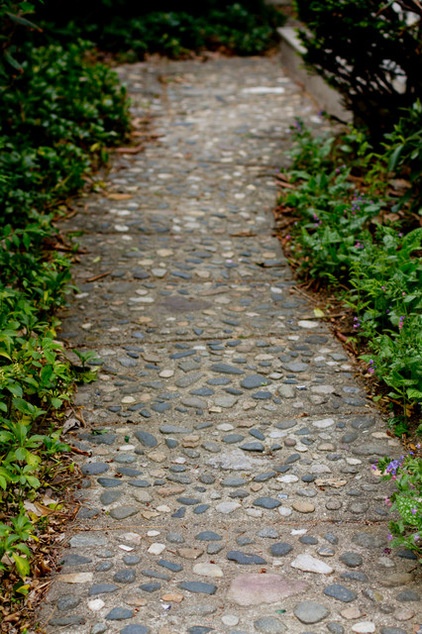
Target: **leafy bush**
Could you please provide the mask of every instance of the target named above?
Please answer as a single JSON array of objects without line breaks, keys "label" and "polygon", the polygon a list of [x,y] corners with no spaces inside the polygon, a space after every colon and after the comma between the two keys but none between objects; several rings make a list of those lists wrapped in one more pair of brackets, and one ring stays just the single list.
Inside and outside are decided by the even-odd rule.
[{"label": "leafy bush", "polygon": [[403,153],[403,163],[397,163],[398,175],[411,172],[410,161],[418,159],[418,153],[406,161],[407,138],[400,132],[405,124],[400,121],[388,138],[384,155],[375,155],[370,145],[359,132],[348,131],[340,137],[316,138],[298,122],[293,131],[296,142],[292,152],[292,168],[289,175],[293,188],[287,188],[281,200],[282,215],[291,215],[295,223],[289,222],[288,252],[300,275],[343,291],[343,300],[355,312],[353,339],[364,343],[369,351],[363,358],[368,364],[368,372],[374,374],[389,387],[389,397],[401,403],[404,417],[417,410],[422,399],[422,261],[419,254],[422,244],[422,229],[414,227],[419,218],[408,210],[414,207],[418,192],[411,180],[402,198],[397,198],[396,191],[390,186],[392,157],[397,156],[397,138]]},{"label": "leafy bush", "polygon": [[422,93],[422,52],[420,35],[422,12],[420,3],[416,0],[400,0],[388,3],[378,0],[296,0],[299,15],[306,24],[306,29],[300,31],[301,38],[307,50],[304,58],[307,64],[341,92],[346,105],[353,112],[356,126],[362,124],[368,128],[372,138],[379,142],[384,132],[389,132],[402,114],[402,108],[409,108]]},{"label": "leafy bush", "polygon": [[390,522],[391,533],[389,536],[392,546],[399,546],[404,547],[416,553],[419,557],[419,560],[422,564],[422,460],[418,458],[412,452],[395,460],[388,458],[381,459],[375,467],[382,472],[385,480],[394,480],[396,489],[390,497],[386,499],[386,504],[398,514],[398,518]]},{"label": "leafy bush", "polygon": [[242,55],[258,54],[274,44],[276,36],[275,29],[285,20],[280,12],[268,6],[261,0],[249,0],[236,3],[222,0],[211,0],[193,5],[187,2],[181,2],[175,7],[173,2],[143,3],[141,7],[127,2],[107,2],[99,0],[96,11],[92,3],[79,3],[64,7],[48,1],[39,14],[47,32],[72,40],[76,36],[92,39],[102,50],[122,54],[126,57],[142,59],[145,54],[157,52],[173,57],[179,57],[191,51],[223,48]]},{"label": "leafy bush", "polygon": [[30,586],[23,581],[29,575],[33,544],[36,540],[36,520],[26,513],[23,504],[33,499],[46,485],[45,479],[60,453],[68,449],[54,428],[62,406],[70,400],[76,381],[91,381],[92,373],[87,369],[76,371],[65,357],[63,346],[56,340],[56,330],[59,323],[53,312],[65,302],[70,287],[70,258],[53,249],[58,238],[55,226],[59,206],[71,195],[83,187],[90,172],[107,159],[107,150],[121,141],[129,127],[128,106],[125,93],[114,74],[105,65],[89,63],[87,45],[82,42],[73,42],[66,48],[56,43],[38,47],[25,39],[26,29],[37,30],[25,16],[35,8],[31,3],[7,1],[0,7],[0,174],[0,203],[3,215],[0,230],[0,502],[2,509],[0,525],[0,581],[18,576],[22,578],[14,590],[25,594]]}]

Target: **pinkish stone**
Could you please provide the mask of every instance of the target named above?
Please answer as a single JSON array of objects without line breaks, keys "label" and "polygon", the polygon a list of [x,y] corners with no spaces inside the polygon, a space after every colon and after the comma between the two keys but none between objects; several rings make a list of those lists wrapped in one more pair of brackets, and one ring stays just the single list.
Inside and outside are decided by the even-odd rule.
[{"label": "pinkish stone", "polygon": [[304,592],[308,586],[305,582],[297,581],[279,575],[271,574],[262,574],[252,573],[237,576],[231,583],[228,593],[228,598],[239,605],[244,606],[276,603],[287,597]]}]

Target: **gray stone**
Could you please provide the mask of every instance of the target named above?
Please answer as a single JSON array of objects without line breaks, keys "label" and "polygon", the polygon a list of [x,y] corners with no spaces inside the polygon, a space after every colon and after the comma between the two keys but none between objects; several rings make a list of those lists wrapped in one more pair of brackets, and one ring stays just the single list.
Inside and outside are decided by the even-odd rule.
[{"label": "gray stone", "polygon": [[352,542],[355,544],[364,548],[373,549],[385,547],[387,543],[386,536],[382,536],[370,533],[364,532],[360,532],[352,535]]},{"label": "gray stone", "polygon": [[149,582],[151,583],[142,584],[138,587],[143,591],[148,593],[152,593],[157,591],[161,589],[161,583],[159,582]]},{"label": "gray stone", "polygon": [[244,374],[244,371],[236,367],[229,364],[223,363],[217,363],[212,365],[211,366],[211,370],[215,372],[225,374],[240,375]]},{"label": "gray stone", "polygon": [[274,509],[280,506],[281,506],[281,502],[279,500],[269,497],[261,497],[254,500],[253,505],[267,509]]},{"label": "gray stone", "polygon": [[115,508],[110,511],[110,516],[117,520],[122,520],[135,515],[140,512],[140,508],[138,507],[128,505],[126,506],[122,506]]},{"label": "gray stone", "polygon": [[241,387],[248,389],[254,389],[270,384],[268,380],[265,376],[257,374],[253,374],[245,377],[240,383]]},{"label": "gray stone", "polygon": [[340,584],[335,584],[328,585],[324,590],[325,595],[346,603],[353,601],[357,598],[357,594],[353,591],[346,587]]},{"label": "gray stone", "polygon": [[105,463],[97,462],[99,463],[89,463],[82,466],[81,470],[84,475],[98,475],[105,472],[109,470],[109,465]]},{"label": "gray stone", "polygon": [[287,555],[287,554],[293,550],[293,546],[289,544],[284,542],[274,543],[270,548],[270,551],[273,556],[278,557]]},{"label": "gray stone", "polygon": [[178,584],[178,587],[193,593],[201,593],[210,595],[214,595],[217,590],[217,586],[216,585],[198,581],[186,581]]},{"label": "gray stone", "polygon": [[382,627],[380,631],[380,634],[406,634],[406,630],[401,629],[403,628],[391,627]]},{"label": "gray stone", "polygon": [[200,533],[198,533],[195,537],[195,539],[202,541],[218,541],[222,540],[222,537],[218,534],[212,531],[204,531]]},{"label": "gray stone", "polygon": [[263,634],[280,634],[285,633],[287,629],[285,625],[281,621],[275,617],[271,616],[262,617],[254,621],[254,626],[255,630]]},{"label": "gray stone", "polygon": [[124,569],[126,570],[121,570],[116,572],[113,577],[113,581],[117,583],[123,583],[125,584],[134,582],[136,577],[134,570],[130,569]]},{"label": "gray stone", "polygon": [[313,601],[305,600],[295,606],[294,611],[295,616],[303,623],[308,624],[312,624],[317,623],[321,621],[328,616],[329,610],[323,605],[317,603]]},{"label": "gray stone", "polygon": [[123,483],[121,479],[115,478],[109,478],[101,477],[97,479],[98,483],[105,488],[113,488],[122,486]]},{"label": "gray stone", "polygon": [[66,611],[71,610],[78,606],[81,602],[81,598],[73,595],[66,595],[59,598],[56,603],[58,610],[62,611]]},{"label": "gray stone", "polygon": [[214,628],[205,626],[193,626],[187,629],[188,634],[206,634],[211,631],[214,631]]},{"label": "gray stone", "polygon": [[95,596],[100,594],[111,593],[116,591],[120,588],[114,584],[104,583],[97,583],[99,584],[95,584],[90,588],[89,593],[90,596]]},{"label": "gray stone", "polygon": [[92,547],[105,546],[107,542],[105,536],[97,533],[81,533],[74,536],[70,539],[70,546],[73,548],[79,548]]},{"label": "gray stone", "polygon": [[128,555],[123,557],[123,561],[125,564],[130,566],[138,564],[141,560],[140,556],[136,555]]},{"label": "gray stone", "polygon": [[137,430],[134,434],[135,436],[139,441],[142,445],[148,448],[153,448],[157,446],[158,442],[155,436],[148,432],[143,430]]},{"label": "gray stone", "polygon": [[262,529],[258,532],[258,536],[263,538],[276,539],[280,536],[278,532],[275,528],[271,527],[267,527]]},{"label": "gray stone", "polygon": [[413,590],[407,590],[400,592],[396,597],[397,600],[401,602],[408,602],[413,601],[417,602],[421,600],[421,595],[417,592]]},{"label": "gray stone", "polygon": [[250,554],[244,553],[240,551],[236,551],[232,550],[227,553],[227,558],[234,561],[240,565],[258,565],[267,564],[266,560],[259,556],[254,554]]},{"label": "gray stone", "polygon": [[184,427],[180,427],[175,425],[167,424],[163,424],[165,425],[161,425],[159,429],[162,434],[190,434],[192,430],[189,428]]},{"label": "gray stone", "polygon": [[122,492],[121,491],[111,490],[105,490],[100,496],[100,501],[103,506],[108,506],[118,500],[122,496]]},{"label": "gray stone", "polygon": [[120,630],[120,634],[148,634],[151,632],[150,628],[139,624],[131,624],[124,627],[124,628]]},{"label": "gray stone", "polygon": [[85,624],[86,620],[83,616],[79,615],[70,615],[54,618],[48,622],[50,625],[59,627],[79,625]]},{"label": "gray stone", "polygon": [[332,634],[344,634],[345,631],[343,626],[339,623],[335,622],[329,622],[331,623],[327,623],[327,627],[328,631]]},{"label": "gray stone", "polygon": [[121,607],[114,607],[105,617],[106,620],[125,620],[133,617],[134,613],[134,611],[130,609]]},{"label": "gray stone", "polygon": [[353,568],[362,565],[363,561],[363,559],[361,555],[357,553],[353,552],[344,552],[340,557],[340,561],[341,561],[346,565],[349,567]]},{"label": "gray stone", "polygon": [[257,441],[253,441],[251,442],[245,443],[239,447],[244,451],[257,452],[263,452],[264,450],[264,446],[261,442]]},{"label": "gray stone", "polygon": [[159,565],[173,572],[179,572],[183,570],[183,566],[179,563],[173,562],[166,560],[162,559],[158,561],[158,565]]}]

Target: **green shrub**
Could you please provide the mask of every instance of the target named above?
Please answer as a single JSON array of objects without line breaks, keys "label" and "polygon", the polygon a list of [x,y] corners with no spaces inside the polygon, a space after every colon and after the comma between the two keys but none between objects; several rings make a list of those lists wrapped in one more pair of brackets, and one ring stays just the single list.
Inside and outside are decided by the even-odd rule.
[{"label": "green shrub", "polygon": [[352,110],[356,125],[363,125],[369,129],[372,138],[379,144],[384,133],[390,131],[402,115],[402,109],[411,107],[413,103],[422,93],[421,5],[415,0],[399,0],[393,3],[380,0],[296,0],[300,17],[306,24],[306,29],[299,31],[307,52],[304,58],[307,64],[341,92],[346,106]]}]

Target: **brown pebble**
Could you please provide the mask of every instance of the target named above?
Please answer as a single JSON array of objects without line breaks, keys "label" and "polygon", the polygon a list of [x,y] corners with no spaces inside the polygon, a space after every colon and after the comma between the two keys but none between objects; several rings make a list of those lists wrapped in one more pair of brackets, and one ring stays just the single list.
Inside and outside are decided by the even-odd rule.
[{"label": "brown pebble", "polygon": [[199,548],[181,548],[178,550],[178,554],[183,558],[188,559],[195,560],[201,556],[203,554],[204,550]]},{"label": "brown pebble", "polygon": [[171,592],[166,594],[161,597],[162,600],[167,602],[180,603],[183,601],[184,597],[183,595],[176,593],[171,593]]},{"label": "brown pebble", "polygon": [[298,512],[303,513],[311,513],[315,511],[315,505],[312,503],[307,501],[303,501],[299,500],[301,501],[296,501],[292,503],[292,508]]}]

